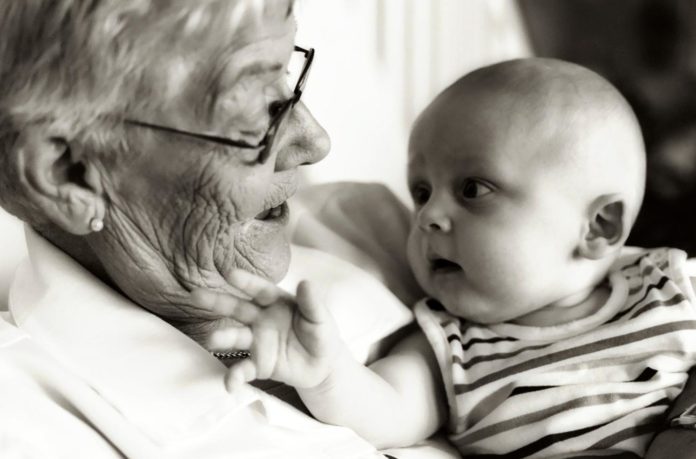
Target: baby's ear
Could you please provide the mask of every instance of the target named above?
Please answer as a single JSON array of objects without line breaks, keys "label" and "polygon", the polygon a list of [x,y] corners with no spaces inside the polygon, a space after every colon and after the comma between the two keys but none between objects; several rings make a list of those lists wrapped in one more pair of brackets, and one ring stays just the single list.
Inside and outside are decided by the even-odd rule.
[{"label": "baby's ear", "polygon": [[628,235],[628,228],[625,202],[619,194],[607,194],[596,198],[591,204],[589,214],[578,249],[581,256],[594,260],[600,259],[617,251],[621,248]]}]

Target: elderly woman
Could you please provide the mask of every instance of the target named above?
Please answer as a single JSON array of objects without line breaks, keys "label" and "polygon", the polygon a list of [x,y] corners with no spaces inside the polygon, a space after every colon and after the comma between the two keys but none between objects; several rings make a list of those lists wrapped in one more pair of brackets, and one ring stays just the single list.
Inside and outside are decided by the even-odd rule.
[{"label": "elderly woman", "polygon": [[[371,446],[346,429],[323,425],[264,392],[246,385],[227,394],[222,381],[227,368],[204,348],[217,350],[211,337],[232,325],[220,310],[197,307],[190,294],[196,287],[235,294],[226,279],[237,267],[289,285],[314,268],[351,310],[335,311],[341,323],[358,316],[355,351],[367,354],[374,343],[408,321],[404,306],[416,296],[401,254],[406,214],[397,204],[388,215],[362,205],[380,199],[395,202],[382,187],[350,188],[329,186],[305,196],[304,216],[295,217],[292,225],[305,248],[294,247],[295,268],[290,264],[288,199],[296,192],[298,167],[320,160],[328,152],[329,139],[300,101],[314,52],[295,46],[291,0],[100,0],[5,0],[0,9],[0,204],[27,224],[28,261],[19,268],[9,297],[10,315],[0,322],[0,456],[9,457],[159,458],[164,457],[380,457]],[[363,303],[394,306],[377,319],[370,339]],[[440,448],[417,450],[415,457],[442,457]],[[300,59],[297,73],[285,72],[293,55]],[[324,252],[332,251],[350,262],[345,262]]]},{"label": "elderly woman", "polygon": [[[232,292],[224,279],[233,268],[242,268],[276,281],[286,275],[290,254],[286,236],[289,197],[296,192],[299,166],[321,160],[330,148],[327,136],[300,101],[314,51],[294,47],[295,26],[291,1],[10,0],[0,4],[0,204],[28,224],[29,261],[19,268],[9,299],[11,316],[0,324],[0,457],[130,457],[134,458],[243,456],[266,457],[373,457],[375,449],[347,430],[324,425],[250,386],[228,395],[223,386],[224,365],[171,324],[201,342],[226,319],[194,306],[189,293],[195,287]],[[292,54],[299,54],[301,69],[289,86],[286,70]]]}]

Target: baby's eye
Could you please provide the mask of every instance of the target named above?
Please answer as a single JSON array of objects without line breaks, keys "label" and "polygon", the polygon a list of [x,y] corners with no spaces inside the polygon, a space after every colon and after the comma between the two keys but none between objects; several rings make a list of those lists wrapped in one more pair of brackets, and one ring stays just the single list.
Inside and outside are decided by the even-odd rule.
[{"label": "baby's eye", "polygon": [[463,198],[468,200],[480,198],[493,192],[494,191],[492,187],[481,181],[476,179],[466,179],[463,183],[459,191],[459,195]]},{"label": "baby's eye", "polygon": [[411,190],[411,195],[415,205],[420,206],[426,203],[430,197],[431,191],[429,187],[422,183],[417,183],[411,187],[410,192]]}]

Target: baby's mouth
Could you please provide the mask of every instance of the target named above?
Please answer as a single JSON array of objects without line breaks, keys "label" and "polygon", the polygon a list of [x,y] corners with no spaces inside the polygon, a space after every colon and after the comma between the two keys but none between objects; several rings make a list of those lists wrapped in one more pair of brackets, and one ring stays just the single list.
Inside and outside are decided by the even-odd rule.
[{"label": "baby's mouth", "polygon": [[256,220],[266,221],[275,220],[281,218],[285,213],[286,205],[285,201],[279,205],[268,209],[266,209],[255,216]]},{"label": "baby's mouth", "polygon": [[442,258],[436,258],[431,260],[430,261],[430,269],[432,273],[439,274],[445,274],[462,271],[462,267],[458,264],[452,261]]}]

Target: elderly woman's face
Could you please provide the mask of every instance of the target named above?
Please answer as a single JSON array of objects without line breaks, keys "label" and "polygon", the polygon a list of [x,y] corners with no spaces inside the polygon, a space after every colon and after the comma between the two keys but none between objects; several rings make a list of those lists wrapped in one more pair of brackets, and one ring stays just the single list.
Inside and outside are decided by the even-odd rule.
[{"label": "elderly woman's face", "polygon": [[[197,311],[187,300],[186,292],[195,286],[229,290],[225,279],[232,269],[241,268],[276,281],[285,274],[289,261],[289,248],[285,233],[288,218],[287,199],[295,193],[298,180],[298,166],[318,161],[327,155],[329,144],[325,133],[301,103],[296,105],[278,133],[269,159],[261,165],[255,161],[260,151],[225,146],[180,135],[131,126],[128,130],[138,150],[131,158],[104,167],[105,189],[110,201],[104,231],[98,235],[97,252],[108,273],[125,293],[142,305],[170,319],[188,322],[206,317],[206,311]],[[295,21],[284,13],[265,19],[244,32],[241,45],[234,45],[232,52],[223,56],[215,49],[196,49],[195,58],[168,59],[162,66],[159,96],[164,98],[161,108],[153,112],[133,114],[133,118],[155,124],[242,140],[255,145],[263,137],[270,123],[269,107],[274,102],[286,100],[292,95],[286,79],[287,62],[294,46]],[[206,100],[207,112],[194,109]]]}]

